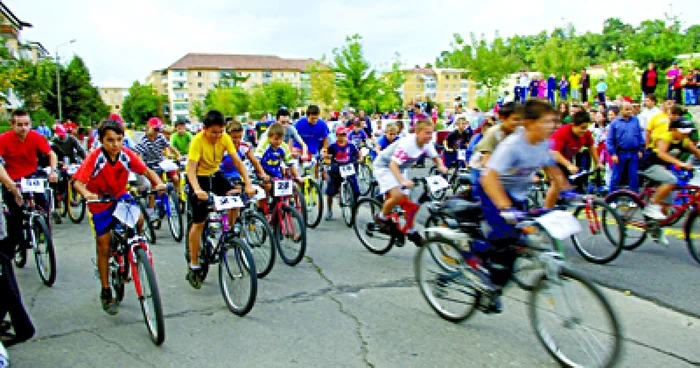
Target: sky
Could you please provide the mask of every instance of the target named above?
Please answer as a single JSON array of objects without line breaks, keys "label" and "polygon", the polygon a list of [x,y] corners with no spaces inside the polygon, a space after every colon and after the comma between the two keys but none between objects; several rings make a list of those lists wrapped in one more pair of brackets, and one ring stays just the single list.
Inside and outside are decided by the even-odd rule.
[{"label": "sky", "polygon": [[[547,0],[516,1],[432,0],[322,0],[200,0],[196,1],[170,0],[0,0],[20,19],[34,26],[23,30],[21,36],[23,40],[39,41],[53,56],[58,46],[75,38],[77,42],[59,47],[59,56],[65,60],[76,54],[82,57],[90,70],[94,84],[101,87],[128,87],[136,80],[143,82],[151,71],[168,67],[187,53],[214,53],[275,55],[285,58],[317,58],[332,55],[332,49],[343,46],[346,35],[361,34],[366,58],[377,67],[388,66],[395,52],[399,52],[406,67],[432,62],[440,52],[449,49],[455,32],[467,37],[472,32],[490,37],[497,31],[504,37],[534,34],[572,23],[578,32],[592,31],[601,33],[604,20],[616,16],[635,26],[645,19],[662,19],[669,10],[669,2],[655,2],[656,8],[646,5],[653,2],[633,0],[599,0],[577,1]],[[686,26],[700,23],[694,0],[673,1],[672,10]]]}]

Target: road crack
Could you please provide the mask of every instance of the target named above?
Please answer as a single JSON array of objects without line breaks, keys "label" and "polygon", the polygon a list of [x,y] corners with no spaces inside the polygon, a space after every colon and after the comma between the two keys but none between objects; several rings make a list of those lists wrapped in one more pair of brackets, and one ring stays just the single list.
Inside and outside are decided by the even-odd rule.
[{"label": "road crack", "polygon": [[106,338],[96,331],[91,331],[91,333],[95,335],[105,342],[109,344],[113,345],[117,347],[126,354],[130,356],[136,360],[148,366],[152,367],[156,367],[157,366],[143,359],[137,354],[131,352],[124,347],[124,346],[117,342]]},{"label": "road crack", "polygon": [[330,289],[324,293],[328,298],[337,304],[339,312],[352,320],[355,325],[355,333],[360,343],[361,355],[362,353],[362,359],[366,366],[371,367],[375,367],[375,365],[369,361],[369,345],[365,337],[362,332],[362,323],[358,317],[346,309],[341,300],[336,298],[335,294],[329,292],[335,289],[338,289],[333,281],[324,274],[323,269],[314,262],[313,257],[305,256],[306,260],[322,279],[329,285]]}]

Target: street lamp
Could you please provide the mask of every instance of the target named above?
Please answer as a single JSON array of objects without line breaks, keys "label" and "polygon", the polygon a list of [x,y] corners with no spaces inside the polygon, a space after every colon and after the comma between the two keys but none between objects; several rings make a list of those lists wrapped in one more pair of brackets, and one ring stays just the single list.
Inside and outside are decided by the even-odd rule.
[{"label": "street lamp", "polygon": [[56,46],[55,50],[56,72],[57,85],[58,107],[59,121],[61,122],[63,121],[62,116],[62,105],[61,96],[60,81],[59,62],[58,49],[63,46],[75,43],[78,40],[73,39],[65,43]]}]

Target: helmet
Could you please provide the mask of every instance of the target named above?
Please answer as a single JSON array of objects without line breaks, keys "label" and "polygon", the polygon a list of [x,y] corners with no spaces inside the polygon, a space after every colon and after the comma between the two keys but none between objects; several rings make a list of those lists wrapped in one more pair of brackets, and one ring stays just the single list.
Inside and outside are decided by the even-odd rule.
[{"label": "helmet", "polygon": [[336,129],[335,133],[336,135],[347,134],[348,130],[346,128],[342,126],[338,126]]},{"label": "helmet", "polygon": [[148,120],[148,126],[154,129],[161,129],[163,125],[161,120],[160,119],[156,117],[153,117]]},{"label": "helmet", "polygon": [[688,134],[692,132],[695,128],[695,125],[690,121],[682,117],[675,119],[669,124],[669,129],[678,129],[678,131],[684,134]]}]

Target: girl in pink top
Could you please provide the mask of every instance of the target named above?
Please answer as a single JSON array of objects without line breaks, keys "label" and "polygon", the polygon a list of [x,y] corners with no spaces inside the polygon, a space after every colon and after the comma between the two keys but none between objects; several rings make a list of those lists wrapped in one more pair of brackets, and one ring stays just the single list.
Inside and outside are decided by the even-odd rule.
[{"label": "girl in pink top", "polygon": [[542,99],[546,98],[547,86],[547,81],[541,76],[539,79],[538,94],[538,98]]}]

